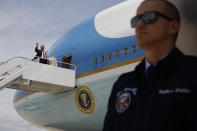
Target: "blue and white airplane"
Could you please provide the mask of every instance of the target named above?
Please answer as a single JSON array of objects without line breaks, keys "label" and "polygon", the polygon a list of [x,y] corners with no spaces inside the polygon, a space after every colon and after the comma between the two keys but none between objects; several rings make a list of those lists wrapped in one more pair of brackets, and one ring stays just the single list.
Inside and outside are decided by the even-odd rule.
[{"label": "blue and white airplane", "polygon": [[[134,29],[131,29],[130,24],[130,19],[135,15],[136,9],[142,0],[128,0],[100,12],[94,16],[74,27],[63,35],[52,47],[47,56],[55,58],[58,67],[50,65],[46,65],[30,61],[20,57],[14,58],[0,65],[0,69],[1,77],[7,76],[0,80],[0,89],[5,87],[19,89],[16,93],[14,99],[14,106],[16,110],[21,117],[34,125],[47,130],[54,131],[101,131],[102,128],[107,107],[108,100],[113,84],[121,74],[134,70],[135,66],[142,60],[144,55],[136,43]],[[177,5],[181,12],[182,20],[182,25],[178,40],[178,46],[186,53],[197,55],[196,37],[197,29],[197,17],[192,15],[192,12],[196,12],[196,6],[192,5],[190,0],[170,0]],[[13,70],[13,66],[19,68],[20,70]],[[64,63],[70,63],[69,65],[65,65]]]}]

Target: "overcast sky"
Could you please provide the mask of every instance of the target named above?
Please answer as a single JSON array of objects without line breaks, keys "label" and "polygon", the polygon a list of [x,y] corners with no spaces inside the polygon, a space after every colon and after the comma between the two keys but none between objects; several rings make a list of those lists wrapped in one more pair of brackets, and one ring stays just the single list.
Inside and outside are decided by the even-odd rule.
[{"label": "overcast sky", "polygon": [[[64,32],[68,30],[75,25],[88,18],[94,15],[103,9],[119,3],[124,0],[0,0],[0,62],[1,62],[16,56],[21,56],[26,57],[31,59],[35,54],[34,49],[36,41],[45,45],[48,50],[52,45]],[[18,115],[14,109],[12,101],[13,101],[13,96],[15,91],[10,89],[6,89],[0,92],[0,131],[42,131],[42,130],[33,126],[25,121]]]}]

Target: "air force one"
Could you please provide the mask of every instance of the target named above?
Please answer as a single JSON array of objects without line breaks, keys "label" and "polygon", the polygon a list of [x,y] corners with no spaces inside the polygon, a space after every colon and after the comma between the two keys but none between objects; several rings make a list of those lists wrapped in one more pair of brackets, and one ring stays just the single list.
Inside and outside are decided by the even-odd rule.
[{"label": "air force one", "polygon": [[[0,89],[9,88],[13,88],[18,90],[15,95],[14,100],[14,106],[16,110],[21,117],[34,125],[46,130],[55,131],[101,131],[107,107],[108,100],[113,84],[121,74],[134,70],[135,66],[142,60],[144,55],[143,53],[136,44],[134,29],[131,29],[130,24],[130,19],[135,15],[136,9],[142,0],[128,0],[100,12],[94,16],[74,27],[66,33],[53,45],[48,54],[50,61],[49,65],[32,61],[22,57],[16,57],[0,64]],[[197,9],[195,3],[191,0],[170,0],[180,9],[182,20],[182,25],[177,44],[186,54],[197,55],[197,47],[196,43],[197,39],[197,17],[195,13]]]}]

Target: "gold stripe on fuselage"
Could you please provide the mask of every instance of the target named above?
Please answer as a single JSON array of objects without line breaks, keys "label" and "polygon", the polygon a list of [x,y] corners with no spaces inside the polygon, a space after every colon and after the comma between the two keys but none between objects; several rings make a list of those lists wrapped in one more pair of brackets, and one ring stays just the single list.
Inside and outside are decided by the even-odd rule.
[{"label": "gold stripe on fuselage", "polygon": [[107,66],[101,68],[88,72],[77,75],[77,78],[79,78],[91,75],[97,73],[111,69],[126,65],[134,63],[140,61],[145,57],[143,56],[141,57],[140,57],[133,59],[122,62]]}]

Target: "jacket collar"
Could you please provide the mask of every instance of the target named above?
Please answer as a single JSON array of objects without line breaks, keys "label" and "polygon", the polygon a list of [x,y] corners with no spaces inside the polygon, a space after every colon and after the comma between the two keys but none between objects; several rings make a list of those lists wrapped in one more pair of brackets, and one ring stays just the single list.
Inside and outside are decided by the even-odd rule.
[{"label": "jacket collar", "polygon": [[[167,76],[169,76],[170,72],[171,74],[173,70],[178,67],[183,60],[184,55],[179,49],[175,47],[176,48],[173,48],[171,52],[163,59],[158,62],[156,66],[158,73],[161,73]],[[136,67],[135,72],[140,73],[146,74],[145,73],[145,60],[146,59],[142,60],[142,62]]]}]

